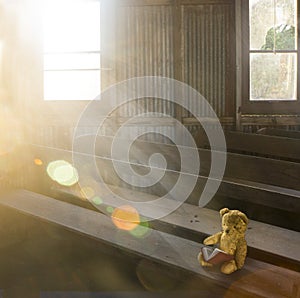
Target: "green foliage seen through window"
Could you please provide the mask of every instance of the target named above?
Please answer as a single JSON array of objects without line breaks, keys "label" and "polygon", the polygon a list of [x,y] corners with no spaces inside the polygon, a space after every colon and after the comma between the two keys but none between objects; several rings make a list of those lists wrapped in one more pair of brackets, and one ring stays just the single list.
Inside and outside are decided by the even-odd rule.
[{"label": "green foliage seen through window", "polygon": [[[280,25],[275,28],[275,37],[276,41],[275,48],[277,50],[294,50],[295,48],[295,28],[294,26],[286,25]],[[274,29],[273,27],[268,30],[268,31],[265,38],[265,43],[261,48],[261,50],[274,50]]]}]

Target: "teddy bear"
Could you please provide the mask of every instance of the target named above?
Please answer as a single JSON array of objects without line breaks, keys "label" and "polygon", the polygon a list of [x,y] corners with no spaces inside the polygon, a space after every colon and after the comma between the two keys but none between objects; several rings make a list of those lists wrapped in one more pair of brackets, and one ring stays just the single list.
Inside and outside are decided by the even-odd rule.
[{"label": "teddy bear", "polygon": [[[220,214],[222,219],[222,231],[215,234],[206,238],[203,243],[206,245],[213,245],[219,243],[219,248],[228,254],[233,256],[232,260],[224,262],[221,266],[221,272],[225,274],[230,274],[237,270],[242,268],[244,264],[247,252],[247,244],[245,238],[245,233],[247,229],[248,222],[248,218],[245,214],[238,210],[229,210],[228,208],[224,208],[220,210]],[[198,260],[202,266],[213,266],[212,264],[205,261],[201,252],[200,252],[198,256]]]}]

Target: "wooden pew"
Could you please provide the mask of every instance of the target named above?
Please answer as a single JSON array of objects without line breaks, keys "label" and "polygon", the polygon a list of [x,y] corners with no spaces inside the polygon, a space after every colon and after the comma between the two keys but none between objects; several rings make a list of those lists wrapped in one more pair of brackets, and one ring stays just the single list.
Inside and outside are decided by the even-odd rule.
[{"label": "wooden pew", "polygon": [[[255,264],[253,268],[246,271],[255,277],[255,283],[252,278],[237,286],[236,290],[241,291],[250,295],[272,296],[280,293],[281,296],[288,295],[299,295],[298,275],[294,276],[295,271],[299,271],[299,254],[298,249],[299,233],[251,220],[247,236],[249,247],[249,259],[251,266]],[[127,247],[128,239],[121,243],[116,242],[110,238],[103,239],[99,234],[95,237],[97,227],[91,231],[88,229],[85,217],[94,218],[94,211],[96,214],[95,221],[103,222],[112,221],[95,211],[65,203],[59,206],[55,203],[64,203],[37,194],[21,190],[16,192],[12,192],[8,195],[2,195],[0,199],[1,204],[50,222],[54,222],[73,231],[81,233],[112,245],[128,249],[140,254],[139,248],[133,247]],[[199,246],[205,236],[219,230],[220,226],[218,212],[198,207],[188,204],[183,204],[181,208],[166,217],[151,223],[155,235],[168,240],[173,245],[192,254],[196,252],[195,246]],[[24,174],[28,176],[27,188],[32,189],[37,187],[42,192],[54,193],[58,183],[51,181],[46,172],[47,163],[60,159],[72,161],[71,152],[34,146],[28,146],[26,150],[22,148],[21,156],[24,164]],[[151,200],[158,197],[149,194],[141,193],[135,190],[118,187],[119,182],[113,174],[111,161],[107,157],[109,147],[103,144],[112,142],[110,138],[102,138],[101,157],[96,158],[99,168],[104,170],[107,181],[116,182],[113,187],[115,192],[144,200]],[[226,282],[226,278],[217,272],[195,269],[195,265],[175,263],[177,256],[169,260],[169,255],[154,255],[150,253],[150,259],[183,269],[214,281],[221,285],[228,287],[236,283],[235,279]],[[269,189],[269,203],[266,198],[261,204],[274,205],[274,198],[281,206],[280,199],[285,198],[286,208],[291,211],[299,207],[298,190],[293,190],[286,188],[287,194],[282,192],[282,188],[265,184]],[[172,169],[168,169],[167,176],[171,185],[177,177],[173,170],[179,165],[174,160],[178,160],[175,146],[154,144],[155,150],[163,150],[170,162]],[[133,163],[137,170],[141,171],[147,167],[146,162],[151,150],[142,143],[136,149]],[[230,177],[225,177],[219,191],[227,194],[231,191],[233,195],[238,187],[245,187],[241,181]],[[256,190],[261,195],[263,186],[255,182],[247,181],[249,189]],[[207,176],[200,176],[194,194],[198,194],[201,189],[201,183],[205,184]],[[283,280],[281,276],[288,277],[288,282],[284,288],[275,285],[274,280]],[[270,288],[261,294],[262,283],[269,284]],[[34,164],[34,158],[40,158],[43,162],[42,166]],[[84,232],[78,228],[77,221],[84,226]],[[73,201],[80,201],[74,192]],[[268,280],[262,278],[265,274],[269,274]],[[206,151],[199,150],[200,154],[206,155]],[[162,193],[168,189],[162,188],[158,191]],[[142,257],[149,257],[146,250]],[[192,256],[185,257],[192,262]],[[293,270],[287,270],[280,267],[287,267]],[[77,218],[74,213],[82,214]],[[291,163],[284,160],[286,166]],[[56,214],[58,210],[62,210],[61,214]],[[71,210],[69,219],[67,210]],[[109,229],[111,236],[114,232]],[[260,272],[266,273],[261,277]],[[142,154],[135,154],[140,150]],[[64,190],[71,190],[71,188],[64,188]],[[64,193],[60,198],[65,197]],[[150,241],[155,241],[155,237]],[[87,220],[89,224],[93,224]]]},{"label": "wooden pew", "polygon": [[[275,208],[296,214],[300,212],[300,193],[299,189],[300,171],[300,163],[238,154],[227,153],[227,164],[224,177],[218,190],[217,195],[235,199],[245,202],[253,203],[267,207]],[[140,141],[135,143],[132,149],[134,153],[130,162],[135,171],[140,173],[144,173],[150,170],[148,163],[149,156],[154,152],[160,152],[166,157],[168,164],[166,172],[162,180],[153,186],[147,189],[148,192],[161,197],[173,187],[178,178],[180,167],[177,146],[153,143],[148,143]],[[33,177],[38,177],[44,181],[37,183],[34,178],[30,185],[29,189],[37,191],[37,185],[46,185],[49,189],[49,183],[53,183],[47,175],[44,167],[34,166],[33,160],[38,157],[44,160],[45,165],[51,161],[62,159],[72,162],[72,152],[37,146],[28,146],[25,156],[27,166],[31,164],[31,170],[35,170],[29,176]],[[114,185],[128,187],[116,174],[113,168],[110,149],[112,138],[108,137],[101,137],[101,141],[97,144],[96,149],[97,155],[95,159],[100,173],[103,177],[105,182]],[[201,167],[196,186],[188,199],[189,203],[198,205],[198,201],[207,180],[210,168],[210,150],[200,149],[198,151],[201,163]],[[86,160],[86,166],[88,167],[89,160]],[[142,188],[134,188],[137,190],[142,190]],[[121,165],[125,161],[119,161]]]},{"label": "wooden pew", "polygon": [[298,131],[285,130],[281,129],[269,128],[263,128],[257,131],[258,134],[273,136],[288,138],[293,139],[300,139],[300,132]]},{"label": "wooden pew", "polygon": [[[50,223],[53,223],[63,228],[86,237],[92,238],[103,243],[124,249],[145,258],[166,264],[177,270],[179,269],[193,274],[202,278],[207,279],[224,288],[241,297],[251,297],[255,296],[264,297],[297,297],[300,293],[300,273],[295,271],[286,269],[249,258],[247,258],[245,266],[242,270],[238,271],[231,275],[227,276],[220,273],[216,268],[212,269],[206,269],[201,267],[197,261],[197,255],[202,245],[196,242],[167,233],[155,230],[151,230],[149,235],[146,238],[140,239],[133,238],[128,232],[118,230],[113,224],[110,218],[100,213],[63,202],[38,194],[23,190],[16,190],[0,196],[0,204],[6,207]],[[187,211],[190,216],[188,209],[182,208],[181,215],[184,219]],[[173,221],[180,217],[180,212],[173,216]],[[299,250],[295,257],[299,259]],[[213,227],[208,227],[208,230],[213,229]],[[276,245],[272,249],[277,250]],[[292,249],[290,245],[287,250]],[[270,233],[268,237],[273,237]],[[254,236],[253,241],[257,241]],[[205,217],[204,212],[201,216]],[[251,228],[256,229],[255,225]],[[200,216],[200,212],[196,215]],[[171,217],[168,221],[172,221]],[[300,243],[295,243],[296,246]]]},{"label": "wooden pew", "polygon": [[[46,148],[37,146],[28,146],[29,151],[22,150],[26,168],[29,172],[28,176],[32,177],[32,181],[27,186],[28,189],[35,190],[78,205],[96,210],[90,204],[86,204],[80,198],[80,191],[71,187],[62,187],[50,179],[46,172],[47,164],[52,161],[63,159],[72,162],[71,152],[62,150]],[[299,214],[300,210],[299,201],[300,196],[299,191],[272,186],[255,182],[245,181],[236,179],[224,178],[218,191],[218,195],[226,196],[256,203],[261,206],[271,206],[278,205],[283,210]],[[160,190],[156,184],[154,192],[157,196],[134,190],[130,190],[125,187],[119,187],[123,184],[114,175],[111,161],[106,159],[109,146],[103,146],[100,153],[105,156],[97,158],[99,168],[103,170],[106,182],[115,185],[110,185],[114,192],[119,193],[133,200],[137,198],[144,201],[153,200],[162,195],[173,186],[177,178],[176,173],[169,171],[167,175],[169,179]],[[184,204],[183,208],[189,210],[184,212],[187,218],[179,217],[177,224],[172,218],[176,217],[177,212],[162,221],[153,223],[161,229],[166,228],[168,231],[172,226],[176,226],[177,232],[183,229],[188,236],[194,240],[194,227],[198,225],[195,218],[188,216],[200,210],[204,210],[207,218],[215,217],[213,221],[210,221],[197,231],[203,236],[216,232],[209,229],[209,225],[219,228],[218,213],[213,210],[204,209],[188,204]],[[266,258],[271,262],[278,264],[284,259],[284,265],[293,267],[300,260],[292,260],[288,257],[284,257],[283,253],[278,254],[268,250],[259,248],[264,241],[261,240],[258,246],[254,243],[249,250],[255,252],[255,256],[262,259]],[[258,239],[264,239],[264,232],[276,239],[280,239],[280,233],[287,235],[294,232],[274,227],[271,229],[278,231],[269,234],[270,229],[268,225],[261,223],[258,230],[264,231],[258,237]],[[197,185],[187,202],[197,205],[199,197],[207,180],[206,176],[200,176]],[[175,151],[174,146],[162,145],[162,149],[167,157],[171,158]],[[42,166],[34,165],[34,158],[41,158],[44,163]],[[139,162],[146,163],[147,149],[145,156],[137,155]],[[107,141],[110,146],[111,138],[103,138],[102,141]],[[275,247],[282,247],[280,244],[281,240],[279,240]],[[136,168],[145,167],[140,163]],[[296,237],[291,235],[288,238],[292,239]],[[155,147],[158,152],[160,147]],[[173,154],[166,155],[169,151]],[[203,217],[203,211],[202,212],[200,217]],[[153,144],[153,146],[158,146],[158,144]],[[179,215],[182,210],[178,210]],[[272,243],[271,240],[266,243]]]},{"label": "wooden pew", "polygon": [[[264,129],[257,132],[256,134],[252,133],[248,133],[236,132],[232,131],[224,132],[228,151],[230,152],[246,154],[257,154],[264,157],[270,157],[274,159],[278,158],[281,159],[300,161],[300,137],[296,136],[300,134],[299,132],[295,132],[280,130],[280,134],[273,131],[273,133],[268,134],[269,129]],[[207,138],[203,131],[198,131],[194,136],[195,140],[200,148],[210,148],[210,146]]]}]

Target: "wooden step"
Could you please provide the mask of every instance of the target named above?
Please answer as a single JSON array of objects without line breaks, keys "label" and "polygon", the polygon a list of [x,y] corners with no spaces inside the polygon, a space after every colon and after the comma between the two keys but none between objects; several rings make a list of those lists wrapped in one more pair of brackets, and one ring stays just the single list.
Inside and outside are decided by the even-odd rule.
[{"label": "wooden step", "polygon": [[182,269],[212,281],[223,287],[243,293],[248,295],[262,297],[298,297],[300,294],[300,273],[262,262],[247,258],[245,266],[242,270],[236,272],[228,276],[221,273],[215,269],[206,269],[201,267],[197,261],[197,256],[202,245],[198,243],[166,233],[154,230],[146,237],[142,239],[135,238],[127,232],[118,230],[114,225],[109,217],[102,214],[63,202],[38,194],[23,190],[17,190],[0,196],[0,204],[36,218],[48,222],[53,223],[72,231],[108,244],[120,248],[130,251],[144,258],[161,262],[178,269]]}]

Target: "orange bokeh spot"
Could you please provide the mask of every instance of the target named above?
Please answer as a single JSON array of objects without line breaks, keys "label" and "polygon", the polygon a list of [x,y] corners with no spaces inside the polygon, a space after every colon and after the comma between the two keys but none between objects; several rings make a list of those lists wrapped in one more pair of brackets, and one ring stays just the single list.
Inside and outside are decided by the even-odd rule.
[{"label": "orange bokeh spot", "polygon": [[136,209],[130,206],[120,206],[122,207],[115,208],[111,216],[113,222],[118,228],[123,230],[130,231],[134,229],[140,222],[140,218],[138,213]]},{"label": "orange bokeh spot", "polygon": [[34,159],[34,163],[39,166],[41,166],[43,164],[42,160],[41,160],[37,158],[38,159]]}]

